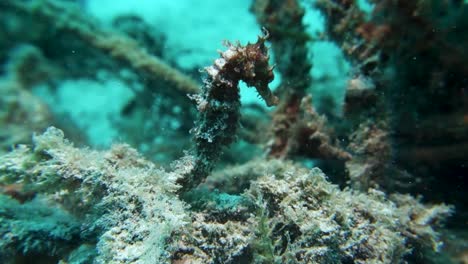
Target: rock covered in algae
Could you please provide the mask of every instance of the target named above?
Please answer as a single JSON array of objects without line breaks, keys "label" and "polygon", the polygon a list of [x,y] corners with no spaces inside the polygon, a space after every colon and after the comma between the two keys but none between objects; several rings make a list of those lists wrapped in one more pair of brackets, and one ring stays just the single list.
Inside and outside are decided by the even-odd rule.
[{"label": "rock covered in algae", "polygon": [[[0,184],[2,188],[2,199],[18,199],[5,190],[7,186],[16,186],[17,193],[35,193],[19,202],[0,203],[0,212],[5,212],[12,203],[16,203],[16,210],[26,210],[28,203],[40,203],[43,211],[57,211],[38,218],[30,218],[27,224],[31,226],[47,219],[61,224],[63,232],[51,239],[54,229],[39,228],[43,236],[34,236],[32,229],[13,229],[3,236],[1,254],[9,256],[20,255],[42,255],[72,263],[82,254],[90,261],[101,263],[339,263],[343,262],[366,263],[399,263],[415,247],[437,248],[440,244],[435,227],[452,212],[451,207],[444,205],[425,206],[411,196],[397,195],[387,197],[379,191],[371,190],[367,194],[349,190],[342,190],[327,181],[326,177],[319,169],[307,170],[291,163],[278,160],[266,161],[259,160],[232,170],[237,174],[251,173],[250,187],[240,194],[229,194],[211,191],[210,195],[198,205],[189,206],[176,195],[179,186],[175,184],[185,168],[182,159],[172,172],[162,170],[143,158],[133,149],[125,145],[116,145],[106,152],[75,148],[57,128],[49,128],[45,133],[34,137],[34,147],[21,146],[0,158]],[[12,223],[19,223],[23,214],[1,214],[0,231]],[[19,252],[31,240],[14,238],[20,235],[34,238],[35,247],[28,251]],[[67,224],[56,219],[71,219]],[[194,189],[194,197],[202,192]],[[52,246],[56,251],[48,251]]]},{"label": "rock covered in algae", "polygon": [[[367,193],[362,193],[348,189],[342,190],[327,181],[326,176],[318,169],[308,170],[287,162],[273,160],[246,164],[234,169],[232,181],[237,181],[237,177],[245,172],[253,179],[248,190],[241,195],[249,201],[237,206],[237,210],[215,211],[212,206],[192,215],[193,225],[181,242],[183,246],[176,255],[182,263],[399,263],[411,252],[416,245],[438,251],[440,244],[437,233],[433,229],[442,219],[451,214],[451,207],[444,205],[423,206],[419,200],[407,195],[394,195],[387,198],[384,193],[372,189]],[[229,177],[229,173],[223,174]]]},{"label": "rock covered in algae", "polygon": [[[176,174],[159,170],[150,162],[142,158],[137,152],[126,145],[116,145],[111,150],[104,152],[76,148],[64,138],[63,132],[55,128],[50,128],[42,135],[34,136],[34,147],[21,146],[0,158],[0,185],[4,187],[16,184],[21,186],[18,192],[36,192],[36,199],[40,198],[58,206],[73,216],[79,224],[81,237],[75,237],[74,244],[76,248],[75,253],[79,252],[79,245],[92,243],[96,252],[95,263],[156,263],[162,263],[169,258],[166,246],[169,242],[171,233],[187,224],[187,212],[183,204],[173,193],[177,188],[174,184]],[[16,221],[16,215],[4,217],[0,223],[2,227],[12,221]],[[61,255],[54,255],[59,259],[67,260],[71,255],[61,253]],[[50,243],[48,236],[44,235],[39,243]],[[66,243],[53,245],[58,248],[72,246]],[[49,252],[30,252],[34,254],[49,254]],[[4,244],[16,242],[5,240]]]}]

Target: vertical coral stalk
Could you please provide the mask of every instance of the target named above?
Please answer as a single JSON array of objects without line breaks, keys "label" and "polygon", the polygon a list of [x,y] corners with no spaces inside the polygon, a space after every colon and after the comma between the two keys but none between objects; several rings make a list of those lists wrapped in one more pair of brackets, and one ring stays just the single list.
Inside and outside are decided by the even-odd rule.
[{"label": "vertical coral stalk", "polygon": [[227,50],[220,53],[221,57],[215,60],[213,65],[205,68],[207,75],[201,94],[192,97],[197,103],[197,108],[199,112],[199,117],[192,131],[196,145],[192,158],[193,167],[179,180],[183,192],[196,186],[203,181],[210,172],[221,154],[223,146],[227,146],[235,140],[237,129],[239,125],[240,111],[239,81],[243,81],[250,87],[255,87],[259,94],[265,101],[268,106],[276,105],[278,100],[271,92],[267,85],[275,78],[269,63],[268,49],[265,45],[266,36],[260,36],[256,43],[243,46],[226,42]]},{"label": "vertical coral stalk", "polygon": [[294,125],[298,123],[299,116],[301,111],[300,106],[302,98],[306,95],[306,90],[311,84],[310,78],[307,78],[312,67],[308,58],[307,40],[309,40],[303,22],[304,10],[297,0],[255,0],[252,4],[252,10],[257,18],[258,23],[271,31],[271,44],[282,80],[280,85],[277,90],[277,94],[281,98],[281,102],[275,112],[273,120],[272,129],[273,138],[268,147],[268,155],[272,157],[283,158],[289,154],[294,137],[292,132]]},{"label": "vertical coral stalk", "polygon": [[313,110],[307,90],[311,87],[312,83],[310,76],[310,71],[312,67],[309,57],[308,43],[312,40],[306,31],[306,26],[303,22],[305,11],[299,0],[255,0],[252,4],[252,10],[256,16],[259,24],[271,30],[271,44],[282,80],[277,90],[277,94],[281,98],[281,102],[274,113],[271,128],[272,139],[269,143],[267,151],[270,157],[283,158],[294,156],[305,156],[311,158],[346,160],[350,158],[349,154],[342,150],[333,138],[326,125],[326,120]]}]

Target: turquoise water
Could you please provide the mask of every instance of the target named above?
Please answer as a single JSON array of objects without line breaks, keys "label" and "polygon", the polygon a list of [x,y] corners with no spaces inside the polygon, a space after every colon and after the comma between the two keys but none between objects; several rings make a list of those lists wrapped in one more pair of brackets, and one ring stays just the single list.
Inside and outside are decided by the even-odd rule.
[{"label": "turquoise water", "polygon": [[0,2],[0,189],[0,263],[467,263],[468,246],[466,195],[468,167],[468,5],[467,1],[342,0],[208,0],[204,1],[118,0],[5,0]]}]

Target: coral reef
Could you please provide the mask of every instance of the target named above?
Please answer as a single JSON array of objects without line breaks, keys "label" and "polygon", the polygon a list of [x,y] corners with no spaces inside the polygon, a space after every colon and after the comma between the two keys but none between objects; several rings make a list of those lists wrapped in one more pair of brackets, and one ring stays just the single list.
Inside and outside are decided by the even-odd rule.
[{"label": "coral reef", "polygon": [[[382,192],[372,190],[365,194],[350,190],[341,191],[337,186],[329,183],[320,169],[308,170],[293,164],[276,161],[258,161],[240,170],[239,174],[245,175],[251,169],[259,176],[250,180],[250,186],[242,195],[214,194],[208,196],[192,212],[176,195],[178,188],[177,179],[183,176],[187,168],[180,165],[171,172],[160,170],[126,145],[116,145],[110,151],[102,152],[74,148],[59,129],[49,128],[44,134],[35,136],[33,149],[23,146],[0,158],[0,183],[5,184],[21,184],[20,192],[35,192],[36,196],[22,204],[4,195],[0,196],[14,209],[36,205],[38,218],[28,218],[30,228],[13,234],[24,238],[3,240],[7,247],[2,247],[2,255],[13,254],[12,250],[24,249],[23,254],[37,251],[44,254],[47,249],[55,246],[58,250],[48,253],[54,258],[72,258],[79,254],[94,256],[97,263],[148,263],[155,261],[165,263],[172,259],[173,263],[236,263],[245,261],[255,263],[324,262],[340,262],[353,259],[358,263],[370,262],[387,263],[401,260],[415,245],[438,248],[440,242],[433,226],[453,212],[449,206],[441,205],[425,206],[410,196],[398,195],[387,198]],[[21,224],[22,215],[9,214],[6,206],[0,230],[7,230],[12,223]],[[48,211],[54,210],[56,205],[62,208],[47,216],[52,225],[64,225],[60,232],[55,228],[47,229],[40,225]],[[32,249],[29,245],[34,233],[35,227],[48,237],[54,237],[58,241],[37,239]],[[81,249],[84,240],[88,244],[95,243],[97,254]]]},{"label": "coral reef", "polygon": [[[119,13],[104,23],[87,13],[89,1],[66,0],[7,0],[0,2],[0,223],[0,258],[2,263],[174,263],[464,263],[468,254],[466,224],[467,210],[463,191],[466,187],[467,111],[467,47],[468,5],[467,1],[341,0],[257,0],[249,2],[252,22],[263,30],[255,43],[225,42],[219,57],[201,71],[206,76],[198,83],[197,67],[208,64],[208,58],[191,69],[183,68],[178,56],[200,54],[210,49],[189,50],[184,42],[168,45],[169,30],[162,31],[164,16],[153,20],[133,12]],[[314,59],[323,55],[315,51],[319,42],[334,46],[341,53],[337,63],[344,76],[339,80]],[[322,32],[310,31],[312,13],[324,19]],[[340,83],[341,97],[326,89],[333,89],[327,81]],[[265,104],[246,98],[252,89]],[[210,23],[224,32],[220,23],[210,13]],[[313,70],[324,70],[324,74],[314,78]],[[198,27],[201,39],[204,25]]]}]

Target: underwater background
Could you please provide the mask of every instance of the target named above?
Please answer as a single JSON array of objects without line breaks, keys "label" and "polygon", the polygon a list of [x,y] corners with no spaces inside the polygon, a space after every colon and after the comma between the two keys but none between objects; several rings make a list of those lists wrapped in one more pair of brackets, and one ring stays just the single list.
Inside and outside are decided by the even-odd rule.
[{"label": "underwater background", "polygon": [[468,1],[456,0],[206,0],[200,1],[178,0],[1,0],[0,5],[0,263],[172,263],[176,264],[213,263],[468,263],[468,180]]}]

